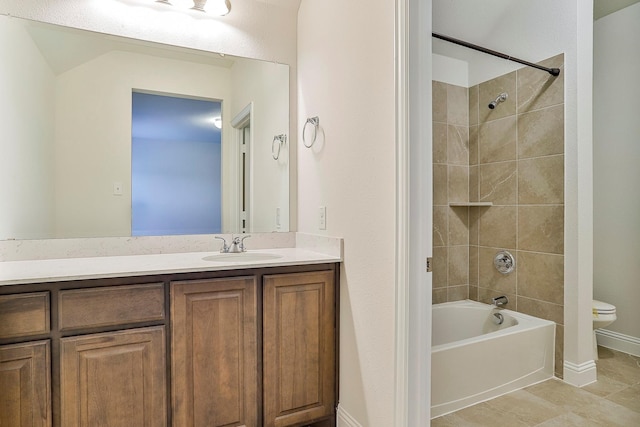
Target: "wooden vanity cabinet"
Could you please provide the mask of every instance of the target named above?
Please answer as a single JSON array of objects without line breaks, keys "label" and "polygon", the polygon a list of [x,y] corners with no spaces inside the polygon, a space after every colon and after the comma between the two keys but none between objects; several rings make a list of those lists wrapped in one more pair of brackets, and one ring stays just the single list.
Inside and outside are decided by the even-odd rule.
[{"label": "wooden vanity cabinet", "polygon": [[171,283],[171,300],[172,366],[171,373],[173,426],[178,427],[206,426],[211,427],[234,426],[250,427],[256,426],[258,418],[257,394],[258,390],[257,373],[257,285],[255,277],[228,278],[175,282]]},{"label": "wooden vanity cabinet", "polygon": [[21,344],[0,346],[0,426],[23,427],[46,427],[51,426],[52,419],[51,408],[50,367],[50,344],[48,340]]},{"label": "wooden vanity cabinet", "polygon": [[23,427],[131,427],[208,427],[225,426],[248,427],[335,427],[336,387],[336,297],[338,264],[323,264],[212,272],[201,272],[21,285],[0,285],[0,426]]},{"label": "wooden vanity cabinet", "polygon": [[335,305],[335,270],[329,270],[256,276],[171,282],[172,384],[173,427],[261,426],[280,427],[309,425],[319,420],[326,425],[328,420],[335,422]]},{"label": "wooden vanity cabinet", "polygon": [[263,312],[264,422],[266,427],[281,427],[297,425],[333,415],[335,410],[335,300],[333,271],[322,271],[294,274],[269,275],[264,278]]}]

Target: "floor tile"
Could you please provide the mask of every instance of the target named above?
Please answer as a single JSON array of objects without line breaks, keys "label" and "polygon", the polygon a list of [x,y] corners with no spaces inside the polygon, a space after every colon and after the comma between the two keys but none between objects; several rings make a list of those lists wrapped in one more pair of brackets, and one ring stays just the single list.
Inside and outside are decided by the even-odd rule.
[{"label": "floor tile", "polygon": [[573,411],[578,408],[595,404],[597,401],[601,400],[598,396],[565,383],[559,380],[553,379],[536,385],[528,387],[525,390],[539,397],[568,411]]},{"label": "floor tile", "polygon": [[560,407],[524,390],[519,390],[486,402],[486,404],[501,413],[508,413],[517,419],[528,425],[534,426],[567,412]]},{"label": "floor tile", "polygon": [[598,399],[592,404],[583,406],[576,408],[573,412],[582,417],[598,423],[603,426],[610,427],[625,427],[640,426],[640,413],[627,408],[605,399]]},{"label": "floor tile", "polygon": [[640,413],[640,384],[637,385],[632,386],[611,395],[607,397],[607,401],[608,400],[623,406],[636,412]]},{"label": "floor tile", "polygon": [[610,395],[623,390],[629,387],[629,385],[611,378],[605,375],[600,372],[598,372],[597,378],[596,382],[583,387],[581,389],[589,392],[601,397],[606,397]]},{"label": "floor tile", "polygon": [[602,427],[598,423],[584,418],[573,413],[569,412],[559,416],[540,424],[535,427]]},{"label": "floor tile", "polygon": [[485,402],[455,412],[455,415],[477,427],[492,427],[500,425],[512,427],[530,427],[531,425],[520,420],[511,413],[502,413],[494,409]]}]

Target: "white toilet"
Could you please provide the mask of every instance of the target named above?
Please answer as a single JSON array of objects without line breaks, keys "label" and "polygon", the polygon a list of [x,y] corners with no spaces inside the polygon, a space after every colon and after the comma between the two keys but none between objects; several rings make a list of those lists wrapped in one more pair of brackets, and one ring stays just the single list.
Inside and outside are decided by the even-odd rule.
[{"label": "white toilet", "polygon": [[616,306],[600,301],[593,299],[593,330],[594,328],[593,336],[594,360],[598,359],[597,345],[596,334],[596,330],[608,326],[617,319],[616,312]]}]

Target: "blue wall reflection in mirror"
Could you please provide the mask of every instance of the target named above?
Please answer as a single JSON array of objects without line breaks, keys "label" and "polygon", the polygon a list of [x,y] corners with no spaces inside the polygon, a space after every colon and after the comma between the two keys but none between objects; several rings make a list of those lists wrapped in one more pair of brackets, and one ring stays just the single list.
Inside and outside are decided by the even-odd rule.
[{"label": "blue wall reflection in mirror", "polygon": [[137,92],[133,92],[132,97],[132,236],[221,233],[221,130],[213,123],[221,117],[221,102]]}]

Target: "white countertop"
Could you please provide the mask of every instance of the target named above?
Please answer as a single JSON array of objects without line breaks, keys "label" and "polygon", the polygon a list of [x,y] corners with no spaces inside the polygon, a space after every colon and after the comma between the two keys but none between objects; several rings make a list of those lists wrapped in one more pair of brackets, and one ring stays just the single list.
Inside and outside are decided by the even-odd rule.
[{"label": "white countertop", "polygon": [[114,256],[0,262],[0,286],[8,285],[64,281],[179,273],[215,271],[284,266],[329,263],[340,262],[342,258],[299,248],[280,248],[278,249],[250,250],[246,254],[268,254],[279,255],[279,258],[259,261],[225,262],[206,261],[202,258],[223,255],[218,252],[198,252],[161,254]]}]

